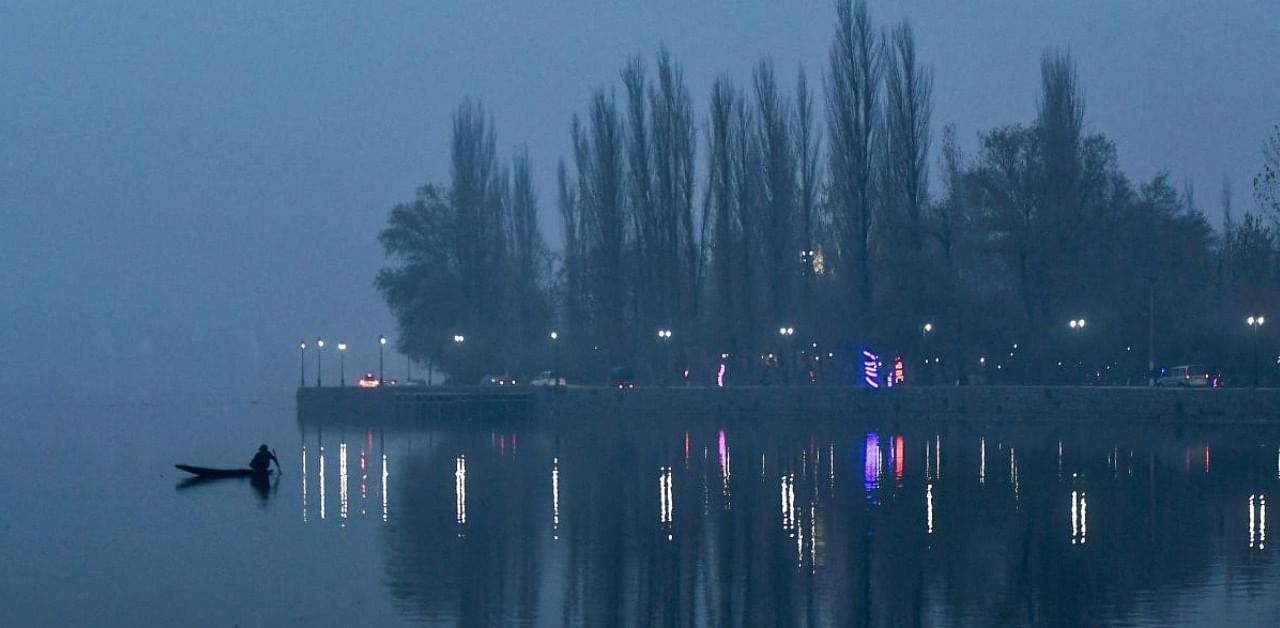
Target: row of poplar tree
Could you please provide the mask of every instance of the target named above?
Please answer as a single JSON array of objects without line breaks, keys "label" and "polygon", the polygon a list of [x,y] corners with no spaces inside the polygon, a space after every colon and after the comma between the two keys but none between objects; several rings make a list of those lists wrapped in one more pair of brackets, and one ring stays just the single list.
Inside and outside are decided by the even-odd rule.
[{"label": "row of poplar tree", "polygon": [[1273,313],[1279,325],[1280,264],[1275,231],[1280,130],[1268,142],[1252,196],[1266,213],[1235,216],[1229,179],[1222,184],[1223,225],[1215,229],[1200,210],[1193,187],[1164,175],[1133,182],[1119,168],[1114,143],[1085,125],[1085,99],[1069,52],[1049,50],[1041,58],[1041,90],[1034,121],[980,132],[974,155],[962,151],[953,126],[942,129],[937,159],[933,155],[932,75],[918,57],[910,23],[877,28],[864,2],[838,1],[834,34],[818,89],[802,68],[783,79],[767,57],[755,66],[746,85],[721,74],[710,87],[706,112],[698,114],[680,65],[664,47],[651,67],[638,55],[623,66],[617,83],[599,87],[570,125],[573,154],[559,163],[557,197],[563,249],[551,253],[539,229],[538,202],[526,150],[501,162],[491,118],[482,104],[464,100],[453,117],[450,184],[423,186],[413,201],[393,207],[380,239],[389,260],[375,282],[398,320],[400,350],[468,384],[487,374],[525,375],[554,368],[577,382],[606,381],[611,367],[630,367],[639,379],[709,383],[724,363],[730,383],[794,382],[849,383],[859,380],[864,347],[902,361],[910,382],[1140,382],[1149,377],[1148,364],[1202,363],[1236,381],[1278,373],[1275,334],[1245,325],[1246,316]]}]

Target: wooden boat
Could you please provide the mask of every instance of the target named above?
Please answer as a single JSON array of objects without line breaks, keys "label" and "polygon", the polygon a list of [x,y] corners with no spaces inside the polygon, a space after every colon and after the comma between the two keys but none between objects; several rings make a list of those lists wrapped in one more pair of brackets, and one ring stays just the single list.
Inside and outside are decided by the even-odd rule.
[{"label": "wooden boat", "polygon": [[175,464],[176,468],[194,475],[201,478],[264,478],[272,474],[270,469],[259,471],[247,468],[231,469],[208,468],[181,464]]}]

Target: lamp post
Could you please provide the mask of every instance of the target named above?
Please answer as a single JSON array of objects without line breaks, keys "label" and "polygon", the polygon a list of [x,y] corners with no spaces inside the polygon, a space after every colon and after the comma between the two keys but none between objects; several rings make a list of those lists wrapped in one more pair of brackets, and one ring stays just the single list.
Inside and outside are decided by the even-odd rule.
[{"label": "lamp post", "polygon": [[670,340],[673,332],[669,329],[660,329],[657,334],[660,342],[664,345],[665,363],[663,373],[662,383],[665,387],[668,383],[670,365]]},{"label": "lamp post", "polygon": [[[460,349],[462,345],[465,341],[465,336],[461,334],[454,334],[452,338],[453,338],[454,346],[457,348],[456,355],[460,357],[461,354]],[[451,372],[450,380],[454,379]],[[455,384],[459,382],[453,382]]]},{"label": "lamp post", "polygon": [[385,383],[384,372],[384,348],[387,343],[387,341],[384,335],[379,335],[378,342],[379,340],[379,385],[383,385]]},{"label": "lamp post", "polygon": [[1247,317],[1246,322],[1252,330],[1253,339],[1252,348],[1253,387],[1258,388],[1260,379],[1260,372],[1258,364],[1258,334],[1262,326],[1265,322],[1265,317],[1261,315],[1254,315]]},{"label": "lamp post", "polygon": [[305,387],[305,355],[306,345],[305,341],[300,341],[299,345],[300,351],[300,387]]},{"label": "lamp post", "polygon": [[317,368],[317,375],[316,386],[319,387],[322,385],[322,350],[324,347],[324,343],[323,339],[318,337],[316,342]]},{"label": "lamp post", "polygon": [[560,367],[559,342],[558,343],[559,335],[557,331],[551,331],[549,335],[553,351],[553,364],[552,377],[554,382],[558,382]]},{"label": "lamp post", "polygon": [[345,380],[344,359],[345,351],[348,346],[344,343],[339,343],[337,346],[339,351],[340,361],[340,386],[345,386]]},{"label": "lamp post", "polygon": [[[1069,329],[1078,333],[1083,332],[1088,322],[1083,318],[1078,319],[1073,319],[1068,322]],[[1076,358],[1077,366],[1080,370],[1076,371],[1078,379],[1082,373],[1084,368],[1083,366],[1082,353],[1079,346],[1076,347],[1077,359]],[[1081,343],[1077,342],[1077,346]]]},{"label": "lamp post", "polygon": [[934,331],[934,326],[932,322],[925,322],[921,328],[921,353],[925,354],[924,362],[924,366],[921,370],[922,375],[927,370],[931,379],[936,380],[936,373],[935,369],[929,367],[929,360],[927,352],[927,344],[929,336]]},{"label": "lamp post", "polygon": [[789,385],[790,381],[790,372],[794,355],[793,345],[791,340],[794,335],[794,328],[789,326],[783,326],[779,328],[779,333],[785,343],[787,351],[787,361],[782,367],[782,371],[785,384]]}]

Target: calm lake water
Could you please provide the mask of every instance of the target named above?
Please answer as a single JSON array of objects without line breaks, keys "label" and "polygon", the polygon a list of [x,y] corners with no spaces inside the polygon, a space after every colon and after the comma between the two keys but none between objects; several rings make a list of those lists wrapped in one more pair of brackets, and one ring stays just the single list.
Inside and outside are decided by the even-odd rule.
[{"label": "calm lake water", "polygon": [[[1118,426],[884,423],[850,416],[807,428],[797,421],[621,420],[613,416],[571,432],[508,426],[327,426],[298,421],[291,404],[217,404],[192,400],[151,406],[10,403],[0,451],[0,548],[0,626],[224,626],[339,625],[582,626],[1275,626],[1280,619],[1280,570],[1274,529],[1280,496],[1280,433],[1273,428],[1122,427]],[[235,479],[186,487],[172,463],[244,466],[260,441],[276,447],[286,472],[266,487]]]}]

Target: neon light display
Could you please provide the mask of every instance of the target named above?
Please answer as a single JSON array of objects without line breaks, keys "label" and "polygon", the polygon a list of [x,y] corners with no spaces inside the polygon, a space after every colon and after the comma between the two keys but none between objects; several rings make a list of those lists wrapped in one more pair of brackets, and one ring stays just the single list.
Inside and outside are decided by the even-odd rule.
[{"label": "neon light display", "polygon": [[870,387],[879,389],[880,367],[879,357],[870,351],[865,349],[861,352],[864,358],[863,366],[864,382]]}]

